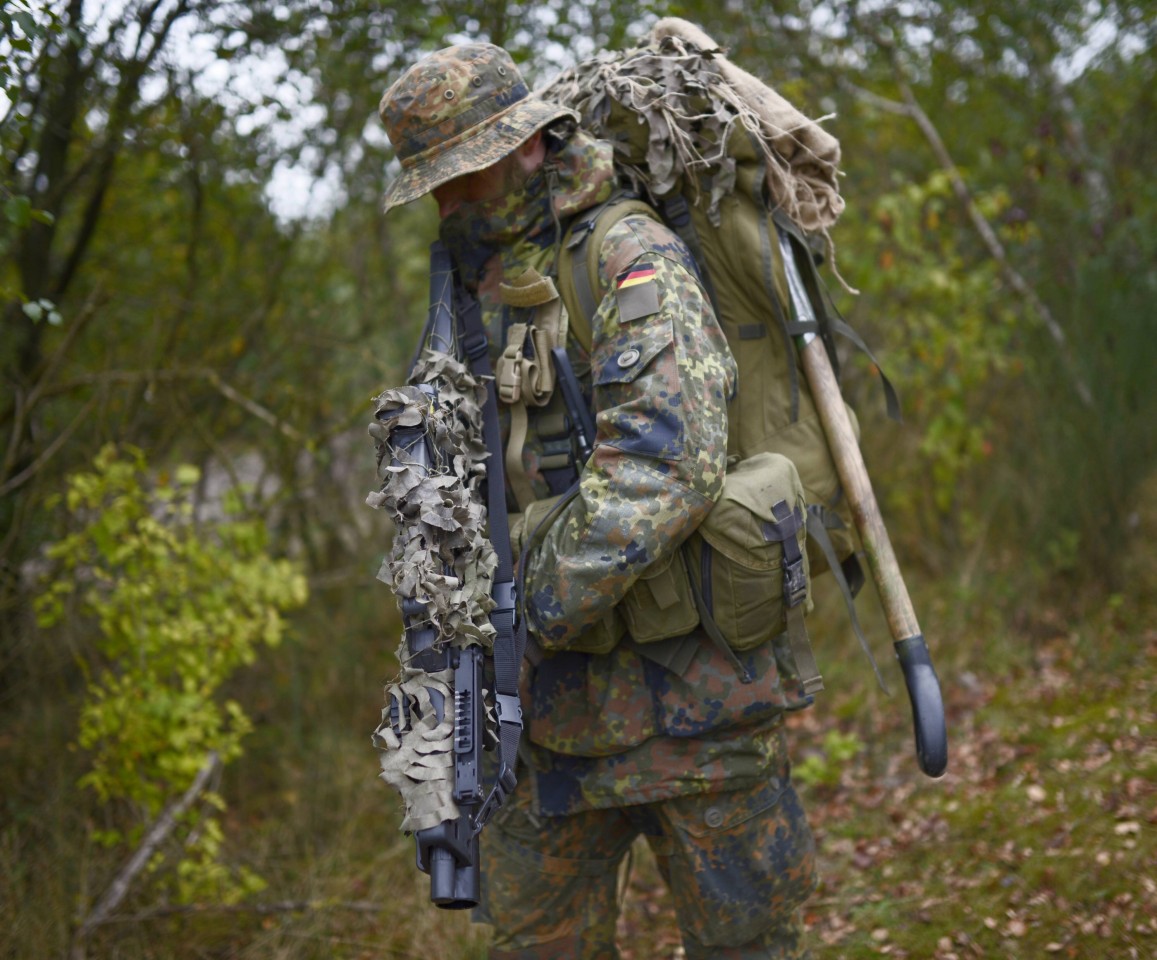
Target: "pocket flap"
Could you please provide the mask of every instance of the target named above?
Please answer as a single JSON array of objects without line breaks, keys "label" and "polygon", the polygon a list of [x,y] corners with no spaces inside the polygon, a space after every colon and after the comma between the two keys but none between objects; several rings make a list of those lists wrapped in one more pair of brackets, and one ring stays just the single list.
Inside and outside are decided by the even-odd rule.
[{"label": "pocket flap", "polygon": [[[688,809],[680,819],[679,827],[691,836],[701,838],[731,830],[771,809],[780,801],[786,786],[786,781],[778,777],[771,777],[768,782],[748,794],[724,795],[719,799],[730,802],[723,802],[704,807],[703,797],[695,796],[690,803],[682,804]],[[689,815],[692,811],[700,816]]]},{"label": "pocket flap", "polygon": [[773,505],[784,500],[793,511],[804,508],[805,500],[801,481],[792,460],[776,453],[761,453],[742,461],[726,474],[722,495],[698,530],[705,541],[729,559],[751,569],[773,569],[780,566],[782,550],[779,545],[768,541],[764,532],[764,523],[775,522]]},{"label": "pocket flap", "polygon": [[[650,321],[638,328],[637,335],[627,340],[617,338],[610,351],[598,350],[592,360],[593,383],[596,387],[614,383],[629,383],[639,376],[662,351],[672,345],[674,336],[672,325],[669,319],[662,322]],[[624,332],[634,328],[623,327]]]}]

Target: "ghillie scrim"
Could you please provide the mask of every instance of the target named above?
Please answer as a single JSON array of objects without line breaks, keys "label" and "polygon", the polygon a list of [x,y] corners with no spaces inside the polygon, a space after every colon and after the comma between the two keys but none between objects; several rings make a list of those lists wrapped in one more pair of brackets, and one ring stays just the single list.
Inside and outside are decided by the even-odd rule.
[{"label": "ghillie scrim", "polygon": [[397,652],[402,673],[386,688],[387,704],[373,739],[381,754],[382,779],[399,789],[407,809],[401,828],[412,833],[459,817],[453,797],[454,705],[450,671],[428,670],[419,662],[426,649],[440,655],[448,646],[492,648],[495,631],[488,616],[495,605],[490,595],[498,558],[485,533],[486,511],[480,488],[486,476],[486,451],[482,438],[482,410],[486,397],[486,382],[453,357],[427,348],[415,366],[409,386],[384,391],[375,401],[375,419],[368,429],[375,442],[380,489],[367,496],[367,505],[390,512],[398,531],[377,578],[394,588],[410,631],[427,629],[431,642],[420,652],[404,636]]},{"label": "ghillie scrim", "polygon": [[621,52],[607,52],[564,71],[539,94],[544,98],[579,111],[583,127],[597,136],[605,136],[616,144],[616,166],[630,175],[637,190],[656,199],[675,192],[708,192],[708,217],[718,226],[720,201],[735,189],[736,151],[757,150],[764,162],[771,200],[804,230],[822,232],[835,223],[844,206],[837,179],[840,150],[838,140],[761,82],[728,62],[715,43],[687,22],[668,17],[635,48]]}]

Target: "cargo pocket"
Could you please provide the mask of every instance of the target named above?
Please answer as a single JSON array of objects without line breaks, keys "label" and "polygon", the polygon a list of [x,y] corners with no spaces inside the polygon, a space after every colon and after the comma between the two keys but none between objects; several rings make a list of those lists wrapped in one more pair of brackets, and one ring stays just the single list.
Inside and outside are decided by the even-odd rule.
[{"label": "cargo pocket", "polygon": [[792,461],[778,454],[760,453],[741,462],[727,472],[721,497],[688,542],[689,572],[705,608],[729,647],[737,651],[751,650],[786,631],[788,611],[806,602],[808,593],[808,567],[806,551],[806,504],[801,481]]},{"label": "cargo pocket", "polygon": [[638,643],[645,644],[683,635],[691,631],[699,623],[699,615],[693,598],[682,552],[676,551],[647,568],[627,593],[619,607],[631,637]]},{"label": "cargo pocket", "polygon": [[680,923],[703,946],[727,947],[746,944],[774,928],[788,924],[816,887],[815,841],[795,789],[786,778],[775,778],[752,790],[680,798],[663,805],[663,815],[669,822],[668,874]]}]

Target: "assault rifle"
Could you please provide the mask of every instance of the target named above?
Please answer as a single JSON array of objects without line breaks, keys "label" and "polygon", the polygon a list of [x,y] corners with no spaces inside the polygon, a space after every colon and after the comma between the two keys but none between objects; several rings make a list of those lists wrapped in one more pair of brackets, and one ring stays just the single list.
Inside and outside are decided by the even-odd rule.
[{"label": "assault rifle", "polygon": [[[403,617],[407,665],[411,668],[452,677],[452,704],[434,688],[428,693],[435,726],[450,720],[453,726],[452,797],[459,815],[415,832],[417,867],[430,875],[431,900],[440,907],[452,909],[470,908],[478,904],[480,881],[478,833],[515,786],[515,758],[521,730],[521,708],[518,695],[518,672],[525,643],[524,627],[516,622],[513,567],[508,533],[501,459],[487,460],[487,487],[490,539],[498,558],[492,595],[495,605],[489,616],[496,634],[492,653],[475,644],[458,646],[438,641],[439,630],[431,621],[427,600],[416,594],[398,597]],[[409,380],[434,405],[438,397],[438,384],[414,383],[417,363],[425,348],[471,361],[472,373],[489,377],[487,345],[476,302],[459,286],[450,255],[439,242],[431,248],[430,306],[426,324]],[[381,409],[375,417],[388,429],[394,468],[403,465],[423,480],[448,459],[436,448],[434,434],[426,421],[412,425],[396,422],[401,410]],[[491,660],[493,700],[498,722],[498,773],[488,795],[483,789],[483,752],[486,733],[484,678]],[[483,430],[489,447],[491,431],[499,430],[493,380],[489,378]],[[397,701],[393,700],[389,720],[394,733],[400,740],[409,728]],[[403,549],[409,540],[422,535],[417,525],[399,522],[397,533]],[[448,566],[441,571],[450,578],[455,574]]]}]

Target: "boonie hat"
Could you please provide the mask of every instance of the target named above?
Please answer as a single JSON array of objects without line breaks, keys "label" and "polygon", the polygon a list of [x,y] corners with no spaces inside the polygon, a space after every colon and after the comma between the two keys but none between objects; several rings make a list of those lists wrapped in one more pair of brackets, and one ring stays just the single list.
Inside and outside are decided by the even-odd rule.
[{"label": "boonie hat", "polygon": [[402,173],[386,188],[384,210],[415,200],[447,181],[485,168],[506,156],[548,123],[563,117],[578,118],[574,111],[560,105],[549,103],[531,93],[508,52],[487,42],[456,45],[434,52],[408,69],[386,92],[379,103],[379,114],[402,166]]}]

